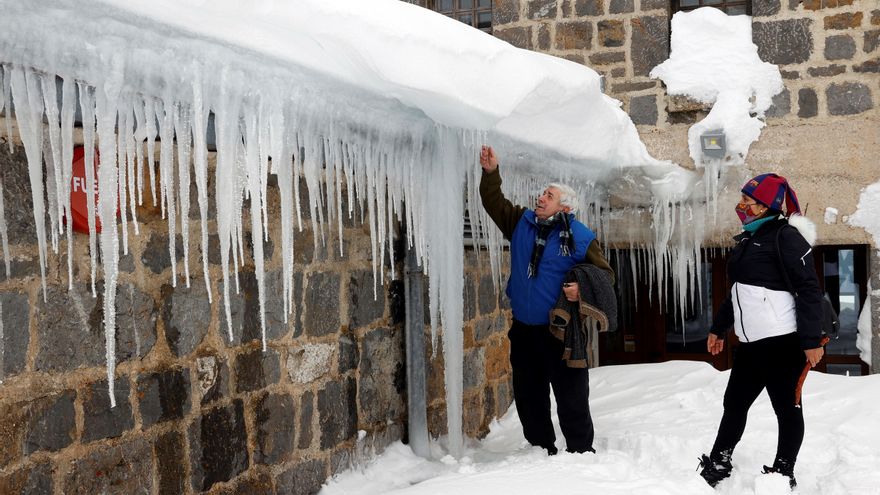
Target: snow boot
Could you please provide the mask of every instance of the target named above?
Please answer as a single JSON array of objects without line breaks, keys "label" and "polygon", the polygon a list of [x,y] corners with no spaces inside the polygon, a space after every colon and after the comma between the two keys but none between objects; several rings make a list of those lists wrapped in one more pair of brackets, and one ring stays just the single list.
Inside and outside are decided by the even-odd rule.
[{"label": "snow boot", "polygon": [[776,458],[772,466],[763,466],[763,474],[778,473],[789,478],[790,489],[794,489],[797,485],[796,480],[793,473],[794,463],[784,459]]},{"label": "snow boot", "polygon": [[698,468],[702,468],[700,474],[709,485],[714,488],[720,482],[730,476],[732,469],[732,465],[731,461],[732,451],[723,451],[717,454],[713,453],[711,457],[706,455],[702,455]]}]

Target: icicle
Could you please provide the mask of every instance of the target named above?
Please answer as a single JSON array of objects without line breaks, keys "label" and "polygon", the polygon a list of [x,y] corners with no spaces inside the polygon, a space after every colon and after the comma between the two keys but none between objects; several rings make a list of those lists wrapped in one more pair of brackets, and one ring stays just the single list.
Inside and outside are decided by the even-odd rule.
[{"label": "icicle", "polygon": [[282,237],[281,242],[282,260],[284,317],[287,324],[287,315],[292,313],[293,303],[293,274],[294,258],[292,206],[292,189],[293,173],[287,140],[285,134],[285,121],[282,112],[278,109],[273,109],[269,116],[269,133],[271,145],[272,169],[277,176],[279,189]]},{"label": "icicle", "polygon": [[194,156],[194,169],[200,215],[201,243],[203,274],[209,302],[212,302],[208,262],[208,234],[207,230],[208,202],[206,137],[208,110],[204,104],[200,79],[200,72],[196,71],[196,78],[193,83],[193,114],[194,124],[193,128]]},{"label": "icicle", "polygon": [[168,247],[170,258],[172,281],[172,287],[176,287],[177,276],[176,249],[176,220],[177,222],[175,195],[173,143],[174,130],[173,121],[173,104],[170,97],[165,100],[158,100],[157,114],[161,114],[159,130],[160,136],[160,203],[163,208],[163,218],[167,212],[168,238]]},{"label": "icicle", "polygon": [[76,101],[76,84],[73,79],[68,77],[63,79],[62,86],[61,133],[62,145],[61,160],[62,178],[61,182],[62,188],[62,203],[65,220],[67,245],[68,281],[68,290],[73,290],[73,266],[74,240],[72,226],[72,214],[70,202],[70,194],[72,174],[73,132]]},{"label": "icicle", "polygon": [[[118,100],[122,82],[122,58],[114,58],[108,65],[106,73],[108,79],[96,88],[96,113],[100,156],[103,163],[99,166],[98,195],[98,207],[102,228],[100,235],[101,257],[104,274],[104,322],[108,384],[111,408],[116,406],[114,390],[115,386],[115,355],[116,309],[115,304],[118,274],[119,242],[116,224],[116,215],[118,200],[117,142],[115,138]],[[85,168],[90,169],[88,161]]]},{"label": "icicle", "polygon": [[[155,174],[155,139],[157,135],[155,105],[152,98],[145,98],[144,113],[144,123],[147,142],[147,154],[145,158],[149,175],[152,203],[154,207],[157,205],[157,190]],[[162,205],[163,219],[164,217],[164,202]],[[139,176],[142,180],[143,175],[139,172]]]},{"label": "icicle", "polygon": [[255,275],[257,280],[262,348],[265,353],[267,349],[267,343],[265,327],[265,303],[264,278],[265,280],[262,223],[260,196],[263,180],[262,173],[268,169],[263,167],[260,155],[261,145],[259,141],[259,131],[260,123],[256,114],[251,108],[245,107],[246,143],[245,161],[247,174],[247,185],[251,200],[250,204],[251,224],[251,238],[255,268]]},{"label": "icicle", "polygon": [[191,136],[191,119],[189,109],[175,105],[174,110],[174,127],[177,138],[178,164],[178,181],[180,212],[181,231],[184,259],[184,274],[186,286],[189,289],[190,281],[189,258],[189,240],[190,178]]},{"label": "icicle", "polygon": [[10,266],[11,264],[8,241],[7,228],[5,217],[5,212],[3,194],[3,183],[1,178],[0,180],[0,239],[2,239],[2,246],[5,265],[5,270],[6,278],[10,277],[11,270]]},{"label": "icicle", "polygon": [[63,232],[63,198],[64,188],[62,184],[63,176],[61,168],[61,126],[58,103],[56,80],[55,76],[41,76],[41,80],[49,134],[50,153],[46,154],[47,161],[51,160],[51,164],[47,164],[47,181],[52,187],[47,196],[49,202],[52,221],[52,237],[53,251],[57,253],[58,234]]},{"label": "icicle", "polygon": [[95,98],[91,88],[83,83],[78,82],[83,133],[84,149],[84,167],[86,179],[86,197],[88,218],[90,259],[91,267],[91,288],[93,297],[96,297],[96,257],[97,259],[94,184],[95,184],[94,169],[95,158],[94,154],[95,144]]},{"label": "icicle", "polygon": [[13,132],[12,131],[12,118],[13,104],[11,82],[12,84],[12,73],[13,69],[9,66],[3,65],[3,70],[1,71],[4,75],[2,83],[2,89],[3,99],[6,103],[5,105],[4,116],[8,149],[10,154],[14,152],[12,141]]},{"label": "icicle", "polygon": [[32,193],[33,211],[37,234],[40,263],[41,279],[44,301],[46,301],[46,289],[45,272],[47,253],[45,223],[45,213],[42,165],[42,118],[43,110],[42,99],[34,74],[20,67],[14,67],[12,71],[12,93],[15,100],[15,114],[19,127],[20,136],[24,145],[28,163],[30,184]]},{"label": "icicle", "polygon": [[121,218],[121,228],[122,234],[123,254],[128,255],[128,223],[126,205],[126,184],[127,158],[125,138],[128,132],[129,121],[128,120],[128,107],[126,106],[118,110],[117,119],[117,132],[116,136],[117,156],[117,183],[118,211]]},{"label": "icicle", "polygon": [[[141,159],[139,151],[142,147],[141,142],[136,140],[136,118],[135,114],[136,110],[139,106],[134,99],[129,99],[129,103],[125,110],[126,114],[127,122],[123,130],[124,134],[126,172],[125,174],[127,181],[127,196],[129,199],[129,210],[132,220],[131,222],[135,235],[139,235],[139,228],[137,218],[137,203],[136,194],[137,184],[143,181],[136,181],[136,176]],[[124,202],[119,208],[125,208]],[[120,184],[121,191],[123,186]]]}]

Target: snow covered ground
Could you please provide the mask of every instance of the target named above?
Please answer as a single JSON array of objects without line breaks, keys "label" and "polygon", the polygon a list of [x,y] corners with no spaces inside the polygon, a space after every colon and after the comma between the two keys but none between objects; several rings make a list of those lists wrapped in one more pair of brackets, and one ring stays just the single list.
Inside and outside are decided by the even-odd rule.
[{"label": "snow covered ground", "polygon": [[[320,495],[361,494],[474,494],[501,493],[505,495],[560,494],[746,494],[771,495],[789,493],[786,479],[779,475],[760,475],[762,465],[772,463],[776,444],[776,420],[765,392],[751,409],[745,436],[733,456],[734,475],[713,490],[697,474],[697,457],[710,449],[722,410],[722,397],[730,372],[719,372],[706,363],[679,361],[666,363],[600,367],[591,371],[591,406],[597,434],[595,445],[598,454],[577,455],[565,453],[552,457],[524,443],[514,404],[492,427],[487,438],[470,444],[463,459],[444,458],[441,445],[434,443],[435,460],[418,459],[407,446],[397,442],[365,467],[347,471],[328,481]],[[848,377],[812,372],[803,389],[807,432],[796,469],[799,494],[847,495],[880,494],[880,376]],[[558,446],[564,445],[557,425]]]}]

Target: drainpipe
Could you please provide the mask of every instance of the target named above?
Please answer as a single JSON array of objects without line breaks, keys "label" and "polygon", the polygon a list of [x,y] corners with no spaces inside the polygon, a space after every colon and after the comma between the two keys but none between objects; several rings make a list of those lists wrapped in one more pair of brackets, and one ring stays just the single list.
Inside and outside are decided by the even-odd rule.
[{"label": "drainpipe", "polygon": [[413,248],[408,246],[405,256],[404,294],[405,308],[405,326],[408,405],[408,432],[409,444],[415,454],[425,458],[429,457],[429,440],[427,426],[426,399],[426,372],[423,293],[424,277]]}]

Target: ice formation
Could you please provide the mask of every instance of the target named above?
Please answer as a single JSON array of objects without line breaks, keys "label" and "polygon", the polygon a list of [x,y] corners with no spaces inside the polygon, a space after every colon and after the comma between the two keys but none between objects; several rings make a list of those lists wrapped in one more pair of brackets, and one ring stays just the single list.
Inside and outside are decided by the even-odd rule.
[{"label": "ice formation", "polygon": [[[315,242],[323,242],[328,224],[342,230],[342,219],[359,207],[370,229],[374,277],[381,282],[384,272],[378,265],[395,234],[394,222],[400,222],[428,278],[431,329],[443,328],[450,452],[461,453],[463,218],[467,210],[477,235],[485,241],[495,279],[500,279],[500,236],[479,205],[479,145],[489,142],[499,151],[509,197],[529,205],[534,193],[551,180],[567,181],[582,193],[586,222],[601,232],[608,221],[604,213],[613,184],[632,184],[641,194],[621,193],[617,196],[648,204],[653,225],[653,250],[634,253],[631,262],[655,278],[658,288],[671,276],[682,302],[698,261],[704,210],[684,205],[698,176],[650,157],[619,103],[601,93],[596,72],[565,60],[519,49],[439,14],[395,0],[308,0],[287,4],[264,0],[243,6],[232,0],[49,0],[38,3],[0,0],[0,105],[10,126],[12,107],[28,160],[42,274],[49,246],[57,250],[58,235],[72,236],[68,222],[74,113],[80,110],[87,165],[92,162],[96,142],[100,156],[97,209],[89,202],[91,281],[94,292],[99,255],[103,274],[108,379],[113,401],[115,293],[120,246],[126,252],[129,230],[137,234],[136,205],[153,200],[167,217],[173,278],[190,283],[189,252],[184,248],[182,274],[176,265],[175,236],[178,229],[187,247],[190,174],[197,190],[202,252],[207,252],[208,166],[206,139],[209,117],[213,114],[217,153],[214,182],[223,283],[223,321],[231,339],[230,286],[238,287],[237,268],[244,263],[243,234],[250,230],[260,299],[261,327],[264,304],[263,245],[271,222],[281,222],[284,308],[292,312],[294,224],[302,230],[301,209],[309,208]],[[267,176],[277,174],[281,216],[273,220],[266,212]],[[298,178],[304,178],[310,202],[302,204]],[[207,262],[203,256],[203,283],[209,284]],[[1,229],[8,272],[6,229]],[[95,234],[95,220],[103,220],[100,235]],[[87,183],[92,183],[92,167],[86,167]],[[144,199],[145,182],[153,195]],[[158,177],[153,165],[158,150]],[[243,219],[247,198],[250,216]],[[118,204],[121,222],[114,221]]]}]

